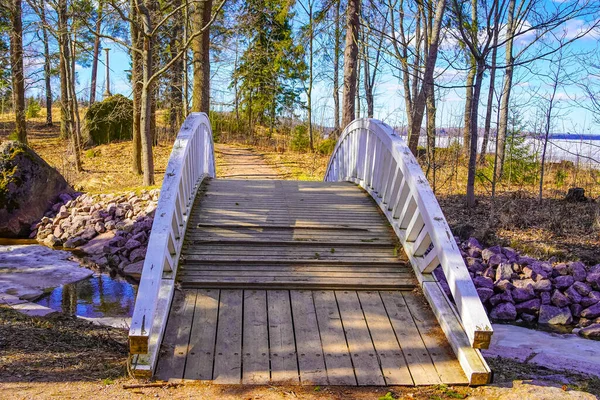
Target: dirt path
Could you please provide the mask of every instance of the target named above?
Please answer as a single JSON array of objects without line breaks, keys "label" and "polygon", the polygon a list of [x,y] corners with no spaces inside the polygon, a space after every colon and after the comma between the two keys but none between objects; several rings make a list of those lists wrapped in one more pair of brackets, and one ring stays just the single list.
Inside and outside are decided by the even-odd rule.
[{"label": "dirt path", "polygon": [[234,146],[225,144],[216,144],[215,147],[217,170],[217,177],[227,179],[282,179],[277,170],[267,164],[262,154],[251,148]]}]

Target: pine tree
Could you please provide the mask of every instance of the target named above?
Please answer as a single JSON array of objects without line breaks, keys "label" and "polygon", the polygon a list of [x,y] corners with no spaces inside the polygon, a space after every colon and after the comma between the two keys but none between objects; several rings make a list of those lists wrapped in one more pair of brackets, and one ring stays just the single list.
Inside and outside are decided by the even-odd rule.
[{"label": "pine tree", "polygon": [[303,47],[295,44],[291,27],[291,22],[292,15],[289,3],[284,0],[275,0],[266,2],[259,0],[249,0],[244,4],[245,11],[241,29],[247,40],[247,47],[241,58],[240,63],[233,73],[233,79],[239,81],[239,91],[242,109],[246,116],[251,131],[255,122],[262,124],[269,124],[271,130],[276,123],[276,117],[286,111],[292,112],[300,100],[301,87],[297,85],[299,80],[305,79],[306,71],[306,64],[302,61]]}]

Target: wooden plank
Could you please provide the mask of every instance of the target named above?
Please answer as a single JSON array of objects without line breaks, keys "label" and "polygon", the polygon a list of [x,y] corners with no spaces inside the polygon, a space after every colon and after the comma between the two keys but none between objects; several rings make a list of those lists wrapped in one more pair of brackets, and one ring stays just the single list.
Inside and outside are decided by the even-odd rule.
[{"label": "wooden plank", "polygon": [[326,365],[329,384],[334,385],[355,385],[357,384],[351,359],[345,337],[340,315],[338,310],[334,292],[332,291],[313,291],[313,295],[315,306],[318,324]]},{"label": "wooden plank", "polygon": [[426,346],[442,382],[449,384],[464,384],[469,383],[445,336],[424,297],[412,291],[407,291],[402,294],[409,309],[425,345]]},{"label": "wooden plank", "polygon": [[277,265],[282,264],[301,265],[305,266],[312,265],[328,265],[361,266],[380,266],[395,267],[404,265],[401,261],[396,258],[390,257],[386,259],[356,259],[352,260],[344,259],[322,259],[320,253],[313,253],[313,258],[299,260],[280,258],[276,258],[264,259],[264,257],[257,257],[253,258],[240,256],[237,258],[229,256],[221,257],[210,257],[202,255],[196,255],[190,254],[182,256],[183,261],[191,265],[197,265],[208,264],[210,265],[235,263],[242,262],[246,265]]},{"label": "wooden plank", "polygon": [[244,290],[243,358],[243,365],[242,384],[266,384],[270,381],[269,347],[267,316],[267,301],[266,292],[262,290]]},{"label": "wooden plank", "polygon": [[344,291],[336,291],[335,295],[339,309],[346,338],[352,359],[353,364],[358,385],[385,385],[385,381],[377,359],[377,355],[362,311],[356,291]]},{"label": "wooden plank", "polygon": [[265,266],[257,265],[248,266],[243,264],[239,265],[204,265],[187,264],[182,265],[180,273],[184,273],[194,275],[201,274],[205,272],[221,273],[261,271],[268,272],[330,272],[345,273],[351,276],[354,273],[390,273],[396,276],[413,277],[412,271],[407,267],[403,265],[396,267],[345,266],[346,265],[336,266],[329,266],[313,265],[305,266],[283,265],[269,265]]},{"label": "wooden plank", "polygon": [[271,380],[273,383],[286,384],[299,384],[298,363],[296,352],[296,345],[294,337],[294,332],[289,291],[284,291],[271,290],[266,292],[268,305],[268,317],[271,369]]},{"label": "wooden plank", "polygon": [[492,375],[491,371],[485,360],[481,355],[478,349],[475,349],[470,346],[468,338],[463,330],[455,311],[440,287],[438,282],[423,282],[423,291],[445,335],[457,358],[471,385],[480,385],[490,383]]},{"label": "wooden plank", "polygon": [[411,289],[416,285],[414,279],[376,279],[358,278],[352,279],[346,278],[313,278],[308,276],[292,279],[288,277],[248,277],[220,276],[216,277],[208,276],[191,277],[183,274],[181,282],[183,286],[188,288],[197,287],[215,288],[220,287],[226,288],[281,289],[299,288],[300,289],[313,288],[324,289],[355,288],[357,289],[386,290],[402,288]]},{"label": "wooden plank", "polygon": [[380,294],[396,336],[408,365],[413,380],[416,385],[432,385],[442,383],[429,354],[401,293],[397,291],[391,292],[380,292]]},{"label": "wooden plank", "polygon": [[183,378],[193,318],[197,291],[195,290],[186,290],[182,292],[178,291],[174,294],[174,298],[167,324],[164,338],[161,348],[156,373],[156,377],[160,380],[179,379]]},{"label": "wooden plank", "polygon": [[221,290],[220,299],[218,322],[213,378],[214,382],[220,384],[236,384],[240,383],[241,375],[242,328],[243,300],[243,292],[240,290]]},{"label": "wooden plank", "polygon": [[319,333],[317,320],[311,291],[295,291],[290,291],[294,329],[296,341],[300,379],[302,384],[315,385],[325,385],[328,383],[321,342]]},{"label": "wooden plank", "polygon": [[199,380],[211,380],[213,375],[213,366],[219,304],[219,290],[209,289],[198,289],[195,308],[192,330],[190,336],[184,379]]},{"label": "wooden plank", "polygon": [[236,239],[222,239],[186,238],[186,242],[188,246],[193,245],[217,245],[221,246],[226,245],[231,245],[266,246],[271,245],[275,246],[279,245],[310,246],[316,246],[314,245],[331,247],[342,246],[354,246],[357,248],[387,248],[396,244],[396,240],[381,241],[383,240],[374,241],[354,242],[350,243],[342,241],[324,240],[319,242],[304,240],[285,240],[277,239],[273,240],[262,238],[252,238],[244,240]]},{"label": "wooden plank", "polygon": [[358,292],[358,295],[374,346],[377,353],[385,381],[387,385],[413,385],[414,383],[398,342],[386,311],[380,296],[378,292]]}]

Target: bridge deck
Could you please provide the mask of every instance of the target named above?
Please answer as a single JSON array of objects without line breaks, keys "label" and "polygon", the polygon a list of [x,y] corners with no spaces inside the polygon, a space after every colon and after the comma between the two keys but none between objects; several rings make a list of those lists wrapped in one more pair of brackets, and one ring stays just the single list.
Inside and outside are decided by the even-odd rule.
[{"label": "bridge deck", "polygon": [[312,182],[211,180],[200,190],[190,217],[177,277],[182,290],[176,290],[159,356],[156,376],[160,379],[181,379],[212,380],[216,383],[259,383],[373,385],[464,384],[468,381],[426,301],[416,286],[416,281],[392,230],[369,196],[353,184]]}]

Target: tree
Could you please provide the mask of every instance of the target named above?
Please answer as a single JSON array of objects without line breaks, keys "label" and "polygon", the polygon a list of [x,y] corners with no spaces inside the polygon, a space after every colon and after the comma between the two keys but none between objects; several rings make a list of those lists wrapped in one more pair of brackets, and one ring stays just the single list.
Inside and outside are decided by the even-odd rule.
[{"label": "tree", "polygon": [[27,144],[27,136],[25,116],[25,86],[23,68],[23,37],[22,14],[22,4],[21,0],[10,0],[10,4],[1,6],[9,8],[7,10],[9,16],[11,25],[10,40],[10,52],[12,85],[12,89],[15,113],[15,130],[18,141]]},{"label": "tree", "polygon": [[92,63],[90,95],[89,102],[91,106],[96,100],[97,76],[99,59],[101,46],[100,45],[100,35],[102,26],[103,10],[103,1],[99,0],[98,3],[96,18],[95,31],[96,34],[94,39]]},{"label": "tree", "polygon": [[[193,57],[193,81],[192,104],[192,110],[208,113],[210,106],[210,34],[209,27],[199,35],[192,41]],[[193,9],[192,15],[192,24],[199,27],[210,26],[212,4],[212,0],[203,0],[196,3]]]},{"label": "tree", "polygon": [[344,128],[355,119],[355,105],[357,86],[358,43],[360,7],[360,0],[348,0],[346,12],[346,33],[344,57],[344,64],[342,118],[342,127]]},{"label": "tree", "polygon": [[233,80],[239,82],[239,93],[241,106],[247,117],[250,133],[255,121],[264,124],[268,124],[272,133],[276,121],[276,117],[285,110],[292,111],[299,102],[299,90],[296,86],[298,82],[306,78],[306,65],[302,60],[303,48],[295,44],[293,39],[290,21],[292,16],[286,2],[280,0],[267,3],[260,0],[249,0],[245,2],[242,26],[242,32],[247,39],[248,43],[237,67],[233,72]]}]

